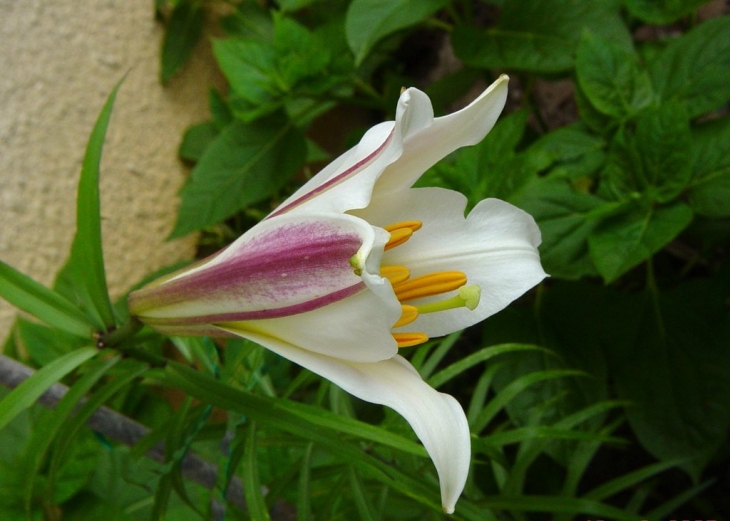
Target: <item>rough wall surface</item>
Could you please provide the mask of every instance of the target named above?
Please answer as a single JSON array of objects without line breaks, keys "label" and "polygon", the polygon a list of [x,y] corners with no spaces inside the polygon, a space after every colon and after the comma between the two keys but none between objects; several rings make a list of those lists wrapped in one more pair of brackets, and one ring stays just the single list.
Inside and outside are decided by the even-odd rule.
[{"label": "rough wall surface", "polygon": [[[208,43],[202,45],[188,68],[165,89],[158,82],[161,27],[153,19],[153,0],[0,0],[0,259],[47,285],[51,283],[67,256],[75,228],[76,186],[86,141],[108,93],[122,76],[128,73],[116,101],[104,151],[101,184],[103,230],[107,276],[114,298],[149,272],[193,255],[195,237],[164,243],[174,223],[178,201],[176,195],[187,173],[175,153],[185,127],[207,118],[206,93],[211,84],[222,83],[214,69]],[[14,309],[0,299],[0,341],[5,338],[15,315]]]}]

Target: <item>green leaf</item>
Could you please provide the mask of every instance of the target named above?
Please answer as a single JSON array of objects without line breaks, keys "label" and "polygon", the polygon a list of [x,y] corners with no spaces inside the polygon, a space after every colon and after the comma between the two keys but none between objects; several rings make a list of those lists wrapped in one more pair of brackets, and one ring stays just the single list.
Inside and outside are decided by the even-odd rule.
[{"label": "green leaf", "polygon": [[671,41],[655,60],[649,64],[649,72],[656,91],[661,98],[662,103],[670,101],[679,101],[685,104],[689,117],[695,117],[717,108],[730,99],[730,17],[727,16],[706,21],[686,34]]},{"label": "green leaf", "polygon": [[262,200],[271,195],[285,183],[302,165],[306,157],[306,143],[301,132],[296,128],[281,113],[250,124],[237,121],[226,128],[205,151],[182,192],[182,199],[177,222],[171,238],[183,236],[188,233],[220,222],[251,204]]},{"label": "green leaf", "polygon": [[161,65],[160,74],[162,84],[166,83],[181,69],[188,59],[201,36],[205,20],[205,12],[200,2],[184,1],[176,5],[166,25],[161,54]]},{"label": "green leaf", "polygon": [[545,269],[551,276],[572,280],[596,274],[596,269],[589,254],[588,239],[604,215],[616,206],[590,194],[577,191],[566,182],[560,179],[540,178],[529,184],[514,202],[534,217],[542,233],[541,260]]},{"label": "green leaf", "polygon": [[692,176],[689,193],[689,202],[694,211],[698,214],[715,218],[730,217],[730,118],[727,117],[702,125],[693,130],[692,137]]},{"label": "green leaf", "polygon": [[604,221],[589,237],[589,251],[594,263],[600,274],[608,284],[635,266],[649,258],[672,240],[690,224],[693,215],[692,211],[686,204],[676,203],[670,206],[645,209],[635,208]]},{"label": "green leaf", "polygon": [[181,144],[178,153],[182,159],[193,162],[199,162],[205,151],[214,141],[221,131],[213,122],[209,121],[191,126],[186,130]]},{"label": "green leaf", "polygon": [[276,68],[276,51],[270,42],[251,39],[228,39],[213,41],[213,49],[216,59],[232,90],[237,96],[253,104],[264,104],[272,101],[275,97],[283,92],[284,87],[277,77]]},{"label": "green leaf", "polygon": [[623,303],[636,318],[632,324],[622,324],[626,341],[614,346],[616,383],[619,396],[635,403],[625,411],[631,425],[644,447],[662,461],[687,459],[683,466],[695,479],[725,441],[730,423],[730,355],[727,346],[730,341],[730,322],[726,311],[727,281],[720,283],[716,280],[694,280],[664,294],[646,296],[632,304]]},{"label": "green leaf", "polygon": [[345,23],[345,27],[348,44],[354,55],[356,64],[360,64],[379,40],[398,31],[417,24],[448,4],[448,0],[353,0],[347,11]]},{"label": "green leaf", "polygon": [[631,49],[631,38],[619,15],[616,2],[608,1],[585,2],[581,0],[525,0],[518,2],[506,2],[495,27],[485,30],[469,25],[458,25],[452,33],[452,42],[456,56],[469,65],[482,68],[509,68],[541,73],[551,73],[567,71],[573,67],[575,53],[581,34],[584,29],[626,48]]},{"label": "green leaf", "polygon": [[668,24],[689,13],[707,2],[707,0],[624,0],[624,4],[632,15],[648,23],[658,25]]},{"label": "green leaf", "polygon": [[6,264],[0,261],[0,296],[16,307],[58,329],[83,338],[91,338],[95,323],[73,304],[57,293],[30,278]]},{"label": "green leaf", "polygon": [[613,141],[607,166],[603,173],[604,178],[617,196],[622,199],[632,197],[635,192],[645,193],[650,200],[662,202],[672,201],[687,188],[692,173],[691,168],[692,145],[688,117],[682,105],[674,103],[665,105],[639,118],[634,133],[627,129],[623,129],[617,133]]},{"label": "green leaf", "polygon": [[651,84],[647,73],[639,68],[638,55],[609,41],[585,31],[578,47],[576,61],[576,75],[581,88],[594,107],[604,114],[621,119],[629,118],[653,102],[654,97]]},{"label": "green leaf", "polygon": [[101,224],[99,193],[99,184],[100,164],[104,142],[116,95],[121,85],[121,80],[111,92],[98,118],[90,136],[83,162],[78,188],[77,203],[77,228],[71,248],[68,264],[78,297],[83,304],[99,330],[105,330],[115,326],[115,318],[107,287],[102,247]]},{"label": "green leaf", "polygon": [[8,394],[0,403],[0,430],[21,412],[29,407],[49,388],[86,361],[97,354],[97,350],[91,347],[87,347],[72,352],[58,358],[36,372]]},{"label": "green leaf", "polygon": [[88,337],[84,339],[66,333],[55,328],[50,328],[40,324],[19,318],[16,323],[17,331],[16,340],[23,351],[28,353],[35,363],[43,367],[60,356],[88,344]]}]

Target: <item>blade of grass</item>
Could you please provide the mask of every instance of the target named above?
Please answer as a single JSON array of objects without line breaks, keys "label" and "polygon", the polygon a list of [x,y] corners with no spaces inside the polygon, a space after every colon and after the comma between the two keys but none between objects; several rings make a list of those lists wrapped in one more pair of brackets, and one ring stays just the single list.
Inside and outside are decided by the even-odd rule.
[{"label": "blade of grass", "polygon": [[378,518],[372,510],[372,503],[368,497],[361,479],[356,470],[353,466],[349,466],[350,487],[353,495],[354,502],[361,520],[366,521],[377,521]]},{"label": "blade of grass", "polygon": [[309,521],[312,519],[311,512],[311,503],[310,499],[311,493],[311,476],[312,456],[314,445],[312,442],[308,443],[303,456],[300,469],[297,499],[297,521]]}]

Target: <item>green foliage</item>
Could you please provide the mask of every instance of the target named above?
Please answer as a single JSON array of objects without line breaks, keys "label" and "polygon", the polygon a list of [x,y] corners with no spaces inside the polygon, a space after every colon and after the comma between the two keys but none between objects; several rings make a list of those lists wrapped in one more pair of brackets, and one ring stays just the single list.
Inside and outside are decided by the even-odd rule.
[{"label": "green foliage", "polygon": [[[207,24],[215,23],[214,57],[231,88],[209,93],[210,120],[189,127],[179,148],[180,157],[192,164],[171,238],[204,229],[201,246],[222,246],[253,224],[309,177],[314,162],[339,153],[372,122],[390,118],[400,85],[418,85],[432,95],[437,116],[473,97],[473,89],[506,70],[512,77],[509,108],[484,141],[436,164],[418,183],[457,189],[467,196],[469,209],[488,196],[507,200],[535,216],[542,233],[541,260],[551,278],[532,293],[479,327],[402,352],[430,385],[460,400],[472,431],[472,471],[453,520],[665,519],[697,511],[702,518],[716,518],[725,500],[711,482],[726,461],[730,414],[729,314],[730,272],[726,259],[730,211],[730,16],[698,22],[699,0],[599,0],[497,0],[486,2],[343,0],[240,1],[231,4],[222,19],[209,1],[157,0],[157,13],[165,25],[159,80],[175,81]],[[282,509],[295,509],[297,519],[442,519],[436,470],[404,419],[391,411],[362,402],[246,339],[165,338],[129,320],[123,302],[112,308],[106,287],[101,244],[98,183],[100,158],[117,86],[102,110],[87,147],[79,185],[77,232],[69,260],[52,291],[0,262],[0,296],[41,322],[20,318],[4,350],[39,370],[0,399],[0,519],[145,519],[275,519]],[[146,425],[133,448],[86,427],[102,406]],[[34,404],[45,391],[61,381],[69,388],[53,410]],[[671,24],[653,41],[631,40],[638,24]],[[556,84],[568,92],[558,119],[544,101]],[[437,63],[446,41],[465,67],[454,71]],[[345,114],[347,127],[333,126],[330,119]],[[203,481],[189,469],[206,467]]]}]

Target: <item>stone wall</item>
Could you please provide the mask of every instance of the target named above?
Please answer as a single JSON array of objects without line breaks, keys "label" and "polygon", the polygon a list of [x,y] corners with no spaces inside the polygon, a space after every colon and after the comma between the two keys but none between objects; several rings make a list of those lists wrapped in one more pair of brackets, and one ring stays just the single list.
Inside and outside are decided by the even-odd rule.
[{"label": "stone wall", "polygon": [[[207,119],[207,89],[223,84],[213,65],[208,41],[201,45],[187,69],[164,88],[159,83],[159,51],[163,28],[154,20],[153,0],[0,0],[0,231],[0,259],[45,284],[51,283],[67,256],[75,228],[75,191],[87,138],[106,97],[118,80],[127,75],[116,101],[104,151],[101,184],[104,245],[108,279],[113,296],[120,296],[128,286],[156,269],[194,255],[195,236],[171,242],[163,241],[172,229],[178,203],[176,195],[188,172],[175,155],[183,131],[188,125]],[[6,337],[16,311],[0,299],[0,341]]]}]

